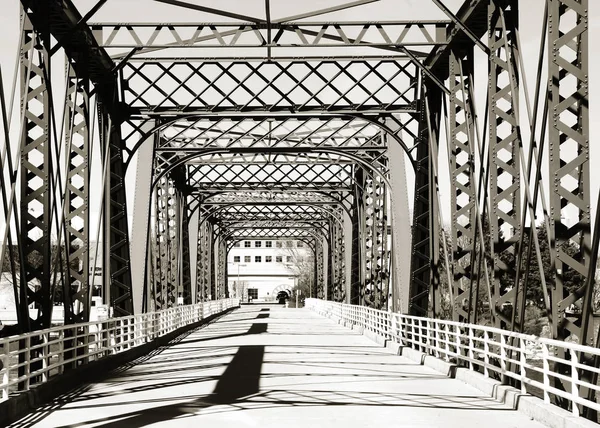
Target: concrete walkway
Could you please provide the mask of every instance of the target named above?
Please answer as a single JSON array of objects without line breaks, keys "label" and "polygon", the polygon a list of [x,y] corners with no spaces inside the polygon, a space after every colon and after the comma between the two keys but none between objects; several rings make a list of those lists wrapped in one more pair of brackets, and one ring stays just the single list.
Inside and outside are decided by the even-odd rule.
[{"label": "concrete walkway", "polygon": [[209,325],[194,331],[167,348],[161,349],[130,366],[108,374],[103,382],[83,386],[11,426],[18,427],[138,427],[149,426],[172,427],[388,427],[503,427],[542,427],[524,415],[508,408],[458,380],[450,379],[435,371],[395,355],[361,335],[340,326],[305,309],[288,309],[273,305],[243,307]]}]

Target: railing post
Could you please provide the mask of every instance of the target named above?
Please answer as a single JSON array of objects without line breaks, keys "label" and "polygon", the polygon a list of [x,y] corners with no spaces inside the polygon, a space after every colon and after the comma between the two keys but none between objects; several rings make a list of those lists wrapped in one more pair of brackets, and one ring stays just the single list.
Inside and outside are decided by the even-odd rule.
[{"label": "railing post", "polygon": [[579,359],[575,350],[571,350],[571,391],[572,399],[571,397],[572,408],[572,412],[575,417],[579,417],[579,409],[576,400],[580,399],[579,398],[579,376],[578,367]]},{"label": "railing post", "polygon": [[49,337],[50,333],[48,332],[42,335],[42,342],[43,344],[41,348],[42,353],[41,357],[42,361],[42,366],[41,383],[47,382],[49,373],[48,374],[49,361],[50,357],[49,348]]},{"label": "railing post", "polygon": [[524,395],[527,391],[525,380],[526,378],[526,347],[525,340],[521,337],[519,338],[520,352],[520,367],[521,387],[521,391]]},{"label": "railing post", "polygon": [[457,360],[457,365],[461,364],[462,355],[460,331],[460,327],[459,325],[455,325],[455,337]]},{"label": "railing post", "polygon": [[446,357],[445,359],[447,362],[450,361],[450,355],[451,351],[450,344],[450,336],[449,327],[447,323],[446,322],[444,326],[445,336],[445,343]]},{"label": "railing post", "polygon": [[[60,330],[58,333],[59,337],[58,344],[58,374],[62,374],[64,371],[64,365],[65,343],[65,336],[66,330]],[[73,326],[73,329],[76,333],[77,328]],[[75,334],[75,342],[76,344],[77,338]],[[73,350],[76,354],[77,349]],[[76,360],[75,362],[73,362],[76,366]]]},{"label": "railing post", "polygon": [[469,343],[468,347],[469,365],[470,370],[475,370],[474,359],[475,358],[474,351],[474,333],[472,327],[468,326],[468,333]]},{"label": "railing post", "polygon": [[543,373],[543,382],[544,386],[543,393],[543,398],[545,403],[550,404],[551,402],[549,390],[550,384],[550,374],[549,351],[547,343],[542,343],[542,351]]},{"label": "railing post", "polygon": [[24,350],[25,354],[25,361],[24,374],[26,377],[24,383],[25,390],[29,390],[31,383],[31,367],[30,363],[31,359],[31,354],[30,350],[31,346],[31,336],[27,336],[25,340],[25,346]]},{"label": "railing post", "polygon": [[506,372],[507,368],[506,359],[507,358],[506,351],[506,336],[502,333],[500,333],[500,351],[501,359],[500,364],[502,373],[501,378],[502,385],[507,383],[507,377]]},{"label": "railing post", "polygon": [[7,400],[9,396],[9,381],[10,377],[9,350],[9,343],[6,343],[6,345],[0,343],[0,370],[1,378],[0,376],[1,384],[1,397],[2,401]]},{"label": "railing post", "polygon": [[489,347],[489,339],[488,332],[484,330],[483,332],[484,334],[484,375],[486,378],[489,377]]}]

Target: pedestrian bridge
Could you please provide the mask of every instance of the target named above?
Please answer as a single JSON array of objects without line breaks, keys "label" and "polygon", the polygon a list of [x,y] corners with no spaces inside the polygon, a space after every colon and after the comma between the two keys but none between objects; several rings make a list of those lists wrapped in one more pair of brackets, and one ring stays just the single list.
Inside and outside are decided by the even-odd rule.
[{"label": "pedestrian bridge", "polygon": [[[463,427],[468,426],[506,427],[591,426],[596,424],[577,416],[578,407],[568,411],[548,403],[549,394],[555,392],[549,383],[555,346],[569,345],[507,332],[445,321],[421,319],[366,308],[308,299],[306,308],[293,309],[278,305],[239,305],[231,299],[121,319],[94,326],[60,327],[36,333],[44,351],[40,368],[33,372],[33,360],[25,364],[22,377],[18,377],[18,340],[33,341],[33,335],[3,339],[2,387],[5,410],[8,402],[17,403],[20,395],[32,395],[35,383],[55,383],[71,372],[85,373],[87,366],[132,351],[174,331],[175,339],[116,369],[90,378],[90,382],[72,384],[74,389],[47,402],[13,423],[12,427],[155,426],[385,426]],[[583,382],[578,380],[575,390],[562,396],[595,409],[598,405],[576,395]],[[74,348],[73,334],[87,333],[87,345]],[[520,389],[501,385],[494,377],[507,383],[511,378],[520,381]],[[212,316],[210,321],[197,326],[199,318]],[[177,329],[187,324],[195,326],[184,333]],[[536,345],[543,350],[539,355],[533,351]]]}]

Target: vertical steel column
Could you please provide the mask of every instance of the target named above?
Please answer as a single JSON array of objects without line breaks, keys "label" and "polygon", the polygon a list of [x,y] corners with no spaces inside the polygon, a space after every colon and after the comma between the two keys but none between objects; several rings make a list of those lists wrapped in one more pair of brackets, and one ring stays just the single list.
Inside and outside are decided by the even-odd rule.
[{"label": "vertical steel column", "polygon": [[181,221],[179,225],[181,229],[180,238],[181,236],[180,246],[181,250],[180,253],[182,258],[180,266],[182,271],[180,276],[181,280],[181,289],[184,305],[192,304],[192,288],[191,271],[190,248],[189,230],[190,226],[187,203],[186,204],[185,196],[180,193],[178,198],[179,204],[179,209]]},{"label": "vertical steel column", "polygon": [[351,283],[351,294],[350,298],[351,304],[359,305],[363,304],[364,287],[363,270],[363,248],[362,243],[363,227],[361,222],[362,216],[362,187],[364,180],[364,170],[356,165],[354,174],[353,193],[352,197],[353,201],[352,206],[352,228]]},{"label": "vertical steel column", "polygon": [[385,308],[387,304],[389,292],[389,252],[387,246],[387,204],[386,185],[379,175],[367,175],[365,186],[363,193],[364,220],[366,227],[365,246],[366,278],[365,285],[365,304],[378,309]]},{"label": "vertical steel column", "polygon": [[64,299],[65,323],[69,324],[85,322],[89,320],[90,293],[89,278],[89,172],[89,156],[90,152],[89,141],[89,83],[87,77],[77,76],[72,66],[68,67],[65,124],[66,147],[70,150],[67,161],[66,208],[65,219],[68,238],[66,242],[70,278],[65,282]]},{"label": "vertical steel column", "polygon": [[219,238],[218,243],[218,269],[217,288],[217,292],[216,299],[222,299],[228,297],[227,282],[227,247],[226,243],[223,239]]},{"label": "vertical steel column", "polygon": [[133,302],[130,257],[129,231],[127,211],[125,176],[125,169],[123,155],[124,144],[122,139],[121,128],[123,117],[119,106],[117,93],[113,83],[109,82],[107,87],[103,88],[99,94],[99,113],[101,137],[104,152],[108,143],[108,159],[103,160],[109,163],[109,178],[105,195],[104,220],[104,262],[103,266],[105,283],[105,289],[109,283],[108,293],[111,306],[114,310],[114,316],[125,316],[133,314]]},{"label": "vertical steel column", "polygon": [[[549,140],[550,172],[553,182],[550,194],[552,236],[554,237],[552,249],[555,259],[555,282],[552,299],[553,336],[561,340],[572,334],[578,335],[580,344],[594,345],[593,329],[585,326],[591,322],[591,306],[585,302],[581,305],[585,313],[568,315],[566,311],[572,304],[579,303],[583,295],[592,297],[582,289],[577,293],[564,287],[564,278],[567,271],[574,270],[586,276],[589,269],[589,257],[591,245],[590,225],[589,110],[588,6],[588,0],[550,0],[549,5],[549,112]],[[568,254],[565,248],[574,243],[578,250],[575,254]],[[587,330],[586,337],[580,337],[583,329]]]},{"label": "vertical steel column", "polygon": [[477,298],[473,294],[478,275],[477,264],[479,253],[484,251],[475,242],[477,226],[476,191],[477,183],[473,182],[474,172],[474,118],[467,105],[471,102],[469,95],[472,88],[471,75],[473,71],[473,48],[465,51],[451,51],[449,61],[449,102],[450,144],[451,203],[453,271],[453,316],[454,320],[465,322],[469,320]]},{"label": "vertical steel column", "polygon": [[[514,330],[512,323],[512,313],[503,314],[503,307],[512,307],[516,292],[521,296],[517,306],[524,304],[524,298],[520,292],[521,284],[511,284],[512,289],[508,289],[502,283],[502,277],[516,279],[516,258],[520,234],[522,234],[520,188],[521,181],[519,149],[521,142],[517,127],[518,123],[517,115],[519,99],[519,93],[511,88],[519,88],[518,73],[518,59],[510,54],[508,47],[514,46],[518,19],[517,1],[511,1],[511,8],[504,11],[506,18],[502,19],[501,11],[503,7],[493,0],[489,7],[489,28],[488,41],[490,50],[489,85],[489,113],[490,147],[489,156],[490,200],[491,212],[489,218],[492,243],[493,270],[494,274],[491,306],[496,309],[496,326]],[[519,308],[510,308],[519,312]]]},{"label": "vertical steel column", "polygon": [[376,283],[375,260],[375,242],[376,229],[374,199],[374,187],[373,178],[369,173],[365,172],[365,176],[364,185],[362,193],[362,215],[361,222],[364,227],[364,234],[362,240],[364,252],[363,253],[364,257],[362,261],[365,271],[363,287],[363,305],[379,308],[377,304],[379,295],[380,294]]},{"label": "vertical steel column", "polygon": [[163,309],[171,307],[175,305],[177,301],[178,281],[178,249],[177,245],[178,215],[179,206],[177,200],[177,193],[172,180],[169,176],[164,176],[160,180],[156,187],[155,193],[156,219],[156,243],[157,249],[155,266],[157,267],[157,272],[155,286],[155,294],[157,309]]},{"label": "vertical steel column", "polygon": [[153,297],[156,310],[166,309],[168,307],[167,290],[167,284],[169,264],[166,263],[167,257],[167,231],[168,227],[167,222],[168,190],[168,181],[167,177],[162,177],[155,187],[154,195],[155,209],[155,233],[154,244],[155,248],[154,255],[154,295]]},{"label": "vertical steel column", "polygon": [[333,246],[334,275],[334,284],[333,282],[334,294],[333,299],[338,302],[344,302],[346,299],[346,268],[345,251],[346,253],[344,234],[344,230],[342,226],[344,217],[342,208],[338,208],[336,211],[336,221],[332,223],[331,241]]},{"label": "vertical steel column", "polygon": [[[51,197],[50,178],[52,174],[52,161],[50,137],[51,133],[50,74],[50,33],[48,27],[34,29],[26,13],[23,21],[20,63],[22,109],[24,114],[21,138],[20,201],[20,228],[25,278],[20,278],[20,300],[21,320],[27,320],[28,326],[22,326],[23,330],[36,330],[50,327],[52,306],[51,283]],[[29,321],[28,305],[34,304],[38,311],[36,319]]]},{"label": "vertical steel column", "polygon": [[430,131],[423,101],[427,98],[430,109],[430,121],[433,128],[432,132],[437,135],[439,131],[439,122],[441,118],[441,90],[431,82],[425,81],[423,85],[423,91],[419,116],[419,133],[416,154],[416,164],[412,235],[411,280],[409,295],[409,313],[413,315],[424,316],[428,314],[430,288],[433,293],[437,292],[437,285],[439,284],[438,263],[439,248],[437,203],[433,193],[436,187],[430,184],[434,181],[432,163],[437,153],[430,153]]},{"label": "vertical steel column", "polygon": [[316,280],[316,297],[320,299],[326,299],[325,292],[325,273],[324,252],[322,239],[317,239],[315,246],[316,250]]},{"label": "vertical steel column", "polygon": [[210,224],[200,215],[197,220],[201,223],[199,227],[197,253],[197,301],[202,302],[208,299],[208,297],[211,292],[210,288],[211,286],[212,268],[210,255],[212,251],[211,248],[211,239]]},{"label": "vertical steel column", "polygon": [[[387,132],[384,137],[387,146],[391,186],[390,193],[391,231],[392,249],[393,253],[391,274],[392,278],[392,292],[391,310],[395,312],[408,313],[408,297],[410,280],[411,234],[410,214],[405,160],[407,155],[403,149]],[[398,123],[390,120],[386,126],[398,128]]]}]

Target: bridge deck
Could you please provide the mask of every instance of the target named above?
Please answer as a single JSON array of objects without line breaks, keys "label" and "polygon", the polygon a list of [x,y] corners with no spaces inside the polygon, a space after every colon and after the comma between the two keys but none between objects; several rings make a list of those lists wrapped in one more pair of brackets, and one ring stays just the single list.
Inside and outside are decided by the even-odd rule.
[{"label": "bridge deck", "polygon": [[541,427],[537,423],[458,380],[450,379],[435,371],[392,353],[359,334],[342,327],[305,309],[288,309],[272,305],[243,307],[207,326],[194,331],[171,346],[161,349],[129,366],[109,374],[103,382],[84,386],[18,422],[13,426],[58,427],[93,427],[192,426],[215,427],[219,426],[254,427],[337,426],[446,427]]}]

